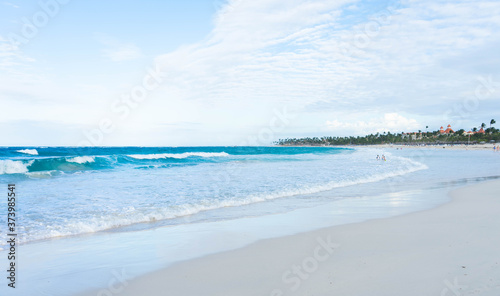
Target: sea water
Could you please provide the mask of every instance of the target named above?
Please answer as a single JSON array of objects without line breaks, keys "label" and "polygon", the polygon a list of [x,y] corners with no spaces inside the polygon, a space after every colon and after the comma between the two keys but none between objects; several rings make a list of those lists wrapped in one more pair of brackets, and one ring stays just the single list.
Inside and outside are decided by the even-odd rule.
[{"label": "sea water", "polygon": [[[320,192],[336,188],[378,181],[426,169],[425,165],[397,155],[383,165],[372,155],[351,149],[333,148],[234,147],[201,147],[197,148],[91,148],[87,149],[65,148],[0,148],[0,184],[15,183],[18,191],[18,209],[22,222],[18,231],[24,242],[87,233],[152,222],[184,223],[174,219],[199,214],[209,220],[211,216],[210,211],[231,207],[236,207],[304,194]],[[5,242],[5,233],[1,234],[0,245]],[[5,219],[5,212],[0,212],[0,218]]]},{"label": "sea water", "polygon": [[[500,155],[490,151],[450,151],[434,149],[416,150],[315,147],[147,147],[90,148],[12,147],[0,149],[0,186],[16,183],[17,200],[18,234],[22,244],[20,256],[29,262],[22,271],[25,279],[30,281],[31,290],[24,286],[26,293],[45,291],[50,295],[67,295],[90,287],[77,281],[83,276],[98,288],[101,279],[124,266],[128,266],[130,276],[137,276],[174,262],[239,247],[260,239],[295,233],[328,226],[390,216],[431,207],[446,201],[445,191],[455,186],[500,176]],[[6,223],[2,223],[0,235],[0,248],[6,248]],[[0,201],[1,208],[6,208],[7,193]],[[0,211],[0,221],[6,221],[6,211]],[[383,153],[387,161],[377,160]],[[5,249],[0,256],[5,257]]]}]

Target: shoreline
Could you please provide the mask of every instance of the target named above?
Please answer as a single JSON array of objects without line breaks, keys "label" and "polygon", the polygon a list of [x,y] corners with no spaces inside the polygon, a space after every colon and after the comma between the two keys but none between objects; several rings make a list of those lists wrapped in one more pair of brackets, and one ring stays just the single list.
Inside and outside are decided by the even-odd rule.
[{"label": "shoreline", "polygon": [[457,144],[453,145],[449,144],[424,145],[411,145],[389,144],[372,145],[360,146],[356,147],[379,148],[396,148],[403,149],[401,148],[414,149],[436,149],[459,150],[475,150],[490,151],[494,152],[493,147],[499,146],[497,144],[488,143],[486,144],[479,144],[469,145]]},{"label": "shoreline", "polygon": [[[500,254],[496,251],[500,238],[495,230],[500,228],[500,199],[494,197],[499,195],[500,181],[496,180],[463,187],[450,192],[453,201],[431,209],[390,218],[377,219],[359,223],[341,225],[289,236],[262,240],[245,247],[178,263],[158,271],[127,281],[116,295],[164,295],[165,291],[173,295],[330,295],[366,295],[374,292],[383,295],[454,295],[451,289],[458,283],[461,293],[490,293],[497,295],[500,290]],[[93,292],[79,295],[97,295]]]},{"label": "shoreline", "polygon": [[380,144],[358,145],[327,145],[323,146],[317,145],[318,146],[310,145],[278,145],[275,147],[313,147],[320,148],[318,147],[333,148],[366,148],[389,149],[397,148],[422,149],[437,149],[460,150],[480,150],[485,151],[489,150],[493,152],[493,148],[500,145],[497,143],[486,143],[484,144],[473,144],[469,145],[459,144],[434,144],[430,145],[424,144],[404,145],[402,144]]}]

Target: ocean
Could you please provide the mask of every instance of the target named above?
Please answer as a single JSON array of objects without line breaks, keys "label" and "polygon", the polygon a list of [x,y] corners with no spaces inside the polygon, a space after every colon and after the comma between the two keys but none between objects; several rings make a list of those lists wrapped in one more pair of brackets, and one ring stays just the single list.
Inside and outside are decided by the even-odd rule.
[{"label": "ocean", "polygon": [[[426,165],[401,157],[395,157],[382,165],[373,156],[350,149],[336,148],[235,147],[123,148],[21,148],[0,148],[0,184],[17,183],[19,195],[19,215],[24,219],[19,233],[25,242],[99,231],[143,223],[159,222],[168,223],[184,223],[180,221],[166,221],[228,207],[236,207],[304,194],[309,194],[329,190],[334,188],[379,181],[388,178],[426,169]],[[5,232],[0,240],[5,243]]]},{"label": "ocean", "polygon": [[[61,147],[0,147],[0,186],[16,184],[18,236],[21,243],[20,256],[29,263],[23,270],[25,278],[38,285],[36,290],[25,288],[28,293],[47,291],[48,295],[69,295],[86,286],[77,284],[80,276],[89,276],[98,284],[102,274],[109,274],[109,270],[127,266],[132,269],[131,276],[137,276],[174,262],[242,246],[260,239],[334,225],[386,217],[429,208],[447,202],[446,192],[458,186],[500,177],[500,154],[489,151],[448,151],[444,149],[426,149],[306,147],[101,147],[83,148]],[[0,255],[5,259],[7,237],[6,224],[2,222],[0,236]],[[7,208],[7,194],[0,201],[0,208]],[[0,221],[7,221],[7,211],[0,211]],[[383,154],[388,161],[376,160]],[[48,264],[53,267],[48,271],[42,267]],[[56,256],[49,250],[59,250]],[[45,282],[50,277],[52,285]],[[52,290],[57,283],[57,291]]]}]

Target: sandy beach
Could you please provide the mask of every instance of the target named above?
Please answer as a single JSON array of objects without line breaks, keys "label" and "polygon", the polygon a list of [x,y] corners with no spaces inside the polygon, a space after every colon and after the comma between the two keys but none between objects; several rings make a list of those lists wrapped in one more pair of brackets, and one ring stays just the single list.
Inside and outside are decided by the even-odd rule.
[{"label": "sandy beach", "polygon": [[494,151],[493,147],[499,146],[499,143],[487,143],[485,144],[465,145],[461,144],[453,145],[444,144],[436,145],[404,145],[388,144],[374,145],[358,146],[356,147],[379,148],[384,148],[415,149],[437,149],[460,150],[478,150],[483,151],[487,150]]},{"label": "sandy beach", "polygon": [[[451,202],[430,210],[395,217],[333,227],[296,235],[260,241],[244,248],[179,263],[167,268],[124,283],[113,295],[313,295],[496,295],[500,294],[500,237],[498,233],[500,226],[500,181],[495,180],[461,188],[451,192]],[[106,295],[103,290],[83,295]]]}]

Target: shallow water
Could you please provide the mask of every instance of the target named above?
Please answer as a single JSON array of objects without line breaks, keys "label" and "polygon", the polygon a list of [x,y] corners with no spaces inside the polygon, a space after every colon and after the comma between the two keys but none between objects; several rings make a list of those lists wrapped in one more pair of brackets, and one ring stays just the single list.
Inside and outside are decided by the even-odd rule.
[{"label": "shallow water", "polygon": [[[27,173],[2,175],[2,183],[13,177],[23,200],[20,205],[25,242],[19,250],[20,264],[19,286],[16,295],[69,295],[94,287],[104,287],[115,273],[124,271],[131,278],[164,267],[175,262],[244,246],[261,239],[292,234],[330,226],[392,216],[434,207],[449,200],[446,194],[452,188],[500,177],[500,155],[489,151],[464,151],[372,149],[342,150],[327,148],[298,148],[266,154],[267,149],[288,149],[284,148],[239,148],[217,147],[210,151],[191,151],[195,153],[218,153],[218,156],[203,157],[175,166],[162,167],[163,163],[143,169],[144,163],[115,164],[115,167],[55,174],[43,179],[35,178]],[[376,161],[375,156],[383,153],[387,158],[386,162]],[[6,266],[6,252],[0,252],[0,263]],[[31,220],[41,223],[38,227],[30,225]],[[139,217],[154,217],[153,221],[139,219]],[[149,155],[138,149],[134,154]],[[80,156],[71,155],[64,158],[73,159]],[[190,211],[180,213],[181,206]],[[184,159],[201,156],[188,155]],[[179,151],[183,155],[192,152]],[[23,216],[35,212],[35,216]]]},{"label": "shallow water", "polygon": [[[23,220],[19,232],[23,242],[114,229],[120,227],[144,227],[146,223],[159,221],[164,225],[185,223],[183,217],[208,221],[216,220],[221,217],[212,211],[229,207],[237,207],[305,194],[312,194],[342,187],[374,182],[426,169],[425,165],[402,156],[395,156],[386,162],[376,161],[371,152],[337,148],[235,147],[140,148],[30,148],[0,148],[0,184],[16,183],[18,193],[18,210]],[[260,212],[246,211],[246,215],[260,215]],[[0,248],[6,237],[4,232],[0,237]],[[276,212],[287,210],[273,206]],[[0,219],[4,219],[6,213],[0,213]],[[3,206],[7,200],[1,200]]]}]

